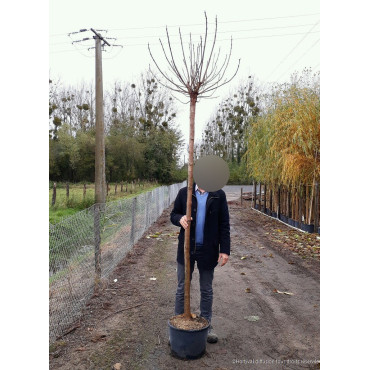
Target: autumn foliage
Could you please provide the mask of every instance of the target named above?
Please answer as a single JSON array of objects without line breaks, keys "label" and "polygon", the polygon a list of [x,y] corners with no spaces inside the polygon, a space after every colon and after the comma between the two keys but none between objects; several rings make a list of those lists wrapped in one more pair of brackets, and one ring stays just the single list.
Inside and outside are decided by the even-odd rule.
[{"label": "autumn foliage", "polygon": [[319,180],[320,172],[320,99],[318,74],[312,75],[307,69],[300,77],[294,76],[293,83],[277,86],[269,97],[265,112],[253,122],[247,135],[248,148],[244,156],[247,161],[247,168],[253,178],[258,182],[267,183],[273,185],[298,186],[304,184],[311,184]]}]

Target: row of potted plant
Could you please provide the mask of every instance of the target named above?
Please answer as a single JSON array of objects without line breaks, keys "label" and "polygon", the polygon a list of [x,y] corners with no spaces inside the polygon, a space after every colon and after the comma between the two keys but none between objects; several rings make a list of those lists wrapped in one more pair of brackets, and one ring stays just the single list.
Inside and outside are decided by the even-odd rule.
[{"label": "row of potted plant", "polygon": [[[255,209],[260,210],[263,212],[268,215],[274,218],[277,218],[286,224],[302,230],[309,233],[314,233],[314,224],[307,224],[303,222],[297,221],[290,218],[285,215],[281,214],[280,214],[278,218],[277,212],[273,211],[272,211],[268,208],[267,207],[265,213],[263,207],[260,209],[260,205],[256,204],[254,207]],[[318,232],[320,235],[320,227],[318,227]]]}]

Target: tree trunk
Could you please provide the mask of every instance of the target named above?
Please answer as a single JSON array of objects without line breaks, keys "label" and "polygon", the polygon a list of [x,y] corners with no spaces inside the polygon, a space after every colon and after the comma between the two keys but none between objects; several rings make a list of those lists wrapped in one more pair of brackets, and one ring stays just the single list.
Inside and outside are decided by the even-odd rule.
[{"label": "tree trunk", "polygon": [[253,196],[252,205],[254,209],[256,205],[256,183],[257,182],[253,181]]},{"label": "tree trunk", "polygon": [[269,191],[269,208],[271,213],[273,210],[272,194],[273,195],[272,193],[273,189],[272,184]]},{"label": "tree trunk", "polygon": [[320,200],[320,190],[319,185],[316,181],[315,186],[315,213],[314,224],[314,228],[315,232],[317,232],[320,225],[320,210],[319,206]]},{"label": "tree trunk", "polygon": [[83,197],[85,200],[86,194],[86,183],[84,183],[83,192]]},{"label": "tree trunk", "polygon": [[259,204],[258,209],[261,210],[262,208],[261,203],[262,205],[262,185],[260,181],[259,186]]},{"label": "tree trunk", "polygon": [[312,186],[311,193],[310,206],[309,210],[308,223],[311,224],[312,214],[313,203],[314,191],[315,180],[315,176],[314,175]]},{"label": "tree trunk", "polygon": [[190,130],[189,139],[188,182],[186,211],[186,215],[188,226],[185,230],[184,260],[185,262],[185,282],[184,305],[184,317],[190,319],[191,319],[190,304],[190,239],[191,217],[192,196],[193,180],[193,169],[194,161],[193,157],[194,149],[194,130],[195,112],[197,96],[196,94],[192,94],[190,101]]},{"label": "tree trunk", "polygon": [[266,199],[267,195],[266,188],[266,182],[264,185],[264,191],[263,206],[263,212],[266,213]]},{"label": "tree trunk", "polygon": [[66,198],[69,199],[69,184],[67,181],[66,188]]}]

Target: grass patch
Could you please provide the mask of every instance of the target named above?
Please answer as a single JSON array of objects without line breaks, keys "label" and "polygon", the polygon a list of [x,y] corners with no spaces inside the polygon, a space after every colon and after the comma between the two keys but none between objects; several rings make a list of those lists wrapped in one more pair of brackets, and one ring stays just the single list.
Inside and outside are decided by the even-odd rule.
[{"label": "grass patch", "polygon": [[[77,184],[70,184],[69,189],[69,198],[66,197],[66,186],[62,184],[58,184],[56,191],[56,200],[55,205],[52,206],[52,199],[53,189],[49,187],[49,221],[51,224],[55,224],[61,221],[65,218],[71,216],[76,213],[91,206],[95,203],[95,191],[94,184],[87,184],[85,198],[83,195],[83,186],[82,182]],[[126,190],[126,184],[123,185],[123,190],[121,193],[121,187],[118,183],[117,189],[117,193],[115,193],[115,185],[110,183],[110,191],[105,201],[108,202],[120,199],[133,197],[145,192],[152,190],[160,186],[159,184],[147,182],[142,182],[144,183],[136,184],[133,188],[130,183],[127,186],[127,193]]]}]

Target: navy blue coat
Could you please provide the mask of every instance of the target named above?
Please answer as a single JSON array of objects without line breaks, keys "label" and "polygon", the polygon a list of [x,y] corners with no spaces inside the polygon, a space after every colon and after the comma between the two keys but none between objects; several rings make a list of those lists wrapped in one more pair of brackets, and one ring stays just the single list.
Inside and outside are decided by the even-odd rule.
[{"label": "navy blue coat", "polygon": [[[215,192],[209,192],[206,204],[206,212],[204,228],[203,251],[203,260],[197,262],[199,268],[208,270],[216,267],[220,252],[230,255],[230,235],[229,212],[225,193],[222,189]],[[178,194],[175,200],[173,209],[170,216],[171,222],[176,226],[181,227],[180,233],[178,237],[177,263],[184,264],[184,242],[185,230],[181,225],[179,221],[186,213],[187,191],[187,186],[180,189]],[[195,193],[195,183],[193,183],[192,205],[191,214],[192,219],[190,229],[190,248],[195,251],[195,231],[197,207],[197,199]]]}]

